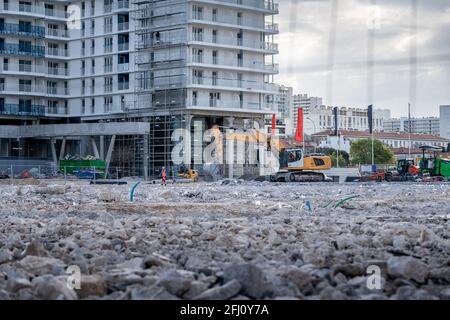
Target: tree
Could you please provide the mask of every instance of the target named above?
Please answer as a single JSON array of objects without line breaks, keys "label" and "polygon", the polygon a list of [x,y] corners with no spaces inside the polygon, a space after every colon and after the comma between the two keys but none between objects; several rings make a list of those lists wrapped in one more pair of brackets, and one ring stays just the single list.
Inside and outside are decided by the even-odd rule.
[{"label": "tree", "polygon": [[[357,141],[352,142],[350,151],[351,159],[354,164],[372,164],[372,143],[371,139],[362,139]],[[388,146],[384,144],[378,140],[374,140],[374,154],[375,164],[389,164],[393,163],[395,159],[393,153]]]},{"label": "tree", "polygon": [[[348,166],[348,161],[346,161],[345,157],[340,151],[339,156],[339,165],[340,167],[344,167]],[[337,159],[337,153],[335,152],[328,156],[330,156],[332,162],[332,166],[335,167],[336,167]],[[344,151],[343,151],[343,152],[347,153]]]}]

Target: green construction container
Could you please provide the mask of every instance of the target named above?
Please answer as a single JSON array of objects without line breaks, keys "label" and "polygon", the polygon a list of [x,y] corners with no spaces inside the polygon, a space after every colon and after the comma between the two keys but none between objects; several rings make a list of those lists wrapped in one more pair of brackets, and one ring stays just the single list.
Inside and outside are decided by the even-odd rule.
[{"label": "green construction container", "polygon": [[95,168],[99,172],[105,172],[105,161],[103,160],[60,160],[59,164],[59,168],[61,172],[70,174],[74,174],[74,171],[81,169],[91,169]]},{"label": "green construction container", "polygon": [[437,169],[436,167],[437,174],[442,176],[448,179],[449,177],[450,179],[450,160],[444,159],[439,159],[437,162]]}]

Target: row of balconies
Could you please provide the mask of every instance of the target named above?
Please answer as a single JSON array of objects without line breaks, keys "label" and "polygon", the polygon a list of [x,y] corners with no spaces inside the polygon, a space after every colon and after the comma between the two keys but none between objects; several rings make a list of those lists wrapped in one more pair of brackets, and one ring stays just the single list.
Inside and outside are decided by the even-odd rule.
[{"label": "row of balconies", "polygon": [[0,92],[4,93],[21,94],[42,95],[69,96],[70,93],[68,87],[58,86],[45,86],[29,84],[22,84],[0,83]]},{"label": "row of balconies", "polygon": [[268,109],[266,105],[256,102],[248,102],[244,101],[234,100],[224,99],[226,100],[218,99],[211,99],[203,100],[199,99],[195,100],[195,99],[186,106],[193,108],[198,107],[207,107],[225,109],[251,109],[255,110]]},{"label": "row of balconies", "polygon": [[[109,13],[113,11],[120,10],[130,9],[130,4],[129,0],[117,0],[117,1],[109,5],[104,5],[104,13]],[[93,12],[90,13],[93,14]]]},{"label": "row of balconies", "polygon": [[39,65],[19,64],[6,63],[2,63],[0,66],[0,71],[5,72],[13,72],[32,73],[43,74],[57,76],[68,76],[69,74],[68,68],[56,67],[51,67]]},{"label": "row of balconies", "polygon": [[[122,32],[131,30],[130,29],[130,23],[128,22],[121,22],[117,23],[117,32]],[[105,24],[103,28],[103,32],[104,34],[108,34],[113,32],[113,26],[110,24]],[[88,33],[86,28],[82,28],[80,32],[82,38],[88,35]],[[96,31],[98,32],[99,30],[94,28],[90,28],[89,31],[89,35],[92,36],[96,35]]]},{"label": "row of balconies", "polygon": [[278,43],[247,40],[235,37],[227,37],[207,36],[203,34],[190,34],[188,39],[181,37],[162,37],[159,39],[141,39],[136,45],[136,49],[140,49],[154,47],[164,47],[182,44],[189,42],[198,42],[207,45],[218,47],[225,46],[238,47],[242,49],[264,50],[273,54],[278,54]]},{"label": "row of balconies", "polygon": [[0,34],[23,36],[41,38],[45,36],[45,28],[40,26],[31,26],[18,24],[8,23],[0,23]]},{"label": "row of balconies", "polygon": [[215,77],[192,77],[192,83],[194,86],[219,87],[247,90],[269,91],[273,92],[277,90],[274,84],[257,81],[247,80],[231,79]]},{"label": "row of balconies", "polygon": [[45,116],[45,113],[46,107],[42,105],[30,105],[10,104],[0,104],[0,115],[9,116]]},{"label": "row of balconies", "polygon": [[247,21],[245,19],[237,17],[236,15],[230,14],[211,15],[211,16],[201,13],[197,12],[193,12],[191,18],[197,22],[205,22],[213,24],[217,24],[218,23],[222,24],[233,25],[239,28],[246,28],[259,29],[267,33],[278,33],[279,29],[278,24],[273,23],[269,22],[262,23],[258,23],[259,21],[255,19],[251,19]]},{"label": "row of balconies", "polygon": [[230,79],[215,77],[193,77],[191,84],[187,84],[186,76],[180,75],[174,75],[176,76],[158,77],[152,79],[148,78],[139,78],[139,75],[136,83],[138,83],[137,87],[139,91],[153,90],[159,90],[182,87],[189,86],[187,87],[204,88],[217,88],[217,90],[226,90],[241,91],[248,90],[275,92],[277,91],[276,86],[272,83],[268,83],[257,81],[246,80]]},{"label": "row of balconies", "polygon": [[244,68],[253,70],[258,71],[270,73],[278,73],[279,68],[278,64],[268,64],[260,62],[254,61],[244,61],[236,59],[232,60],[223,61],[217,58],[209,58],[207,59],[202,56],[193,56],[191,59],[192,63],[198,64],[215,66],[227,68]]},{"label": "row of balconies", "polygon": [[19,56],[42,57],[47,56],[68,57],[68,50],[64,49],[56,48],[51,48],[43,46],[33,45],[27,45],[11,43],[0,43],[0,54],[7,55]]},{"label": "row of balconies", "polygon": [[20,13],[20,14],[44,17],[48,19],[54,18],[61,19],[66,19],[71,15],[64,10],[60,10],[42,7],[35,6],[25,2],[14,3],[8,2],[4,2],[3,5],[0,5],[0,13]]},{"label": "row of balconies", "polygon": [[[130,64],[128,63],[119,63],[115,69],[114,71],[113,65],[104,65],[104,73],[123,72],[128,72],[130,69]],[[91,67],[90,70],[92,75],[95,75],[96,73],[96,69],[95,67]],[[86,75],[86,68],[81,68],[81,74],[82,76]]]},{"label": "row of balconies", "polygon": [[[278,3],[276,3],[272,0],[222,0],[219,2],[228,3],[231,5],[236,5],[248,7],[261,9],[263,10],[270,11],[271,14],[275,14],[278,13],[279,9]],[[207,3],[211,2],[211,0],[198,0],[198,2],[203,2],[203,1]],[[217,0],[212,0],[213,2],[217,2]]]}]

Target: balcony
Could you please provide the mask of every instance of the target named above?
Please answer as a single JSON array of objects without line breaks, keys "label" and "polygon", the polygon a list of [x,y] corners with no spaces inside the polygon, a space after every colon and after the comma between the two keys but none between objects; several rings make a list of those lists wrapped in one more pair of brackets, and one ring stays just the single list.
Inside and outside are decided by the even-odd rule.
[{"label": "balcony", "polygon": [[113,11],[120,10],[128,10],[130,6],[129,0],[118,0],[118,1],[112,4],[108,5],[104,5],[104,13],[109,13]]},{"label": "balcony", "polygon": [[68,50],[64,49],[56,48],[47,48],[47,55],[51,56],[60,57],[68,57]]},{"label": "balcony", "polygon": [[70,37],[69,36],[68,30],[62,29],[47,29],[46,35],[50,37],[66,38]]},{"label": "balcony", "polygon": [[254,29],[262,31],[267,33],[271,33],[275,34],[279,32],[278,25],[273,23],[269,22],[264,23],[263,21],[259,22],[258,20],[253,19],[247,20],[241,17],[237,17],[236,15],[232,14],[227,14],[223,13],[218,15],[208,15],[201,13],[195,12],[191,12],[191,19],[198,23],[217,24],[221,24],[230,26],[241,29]]},{"label": "balcony", "polygon": [[246,80],[230,79],[214,77],[192,77],[192,86],[197,87],[211,88],[216,87],[220,87],[225,89],[223,90],[232,90],[263,91],[276,92],[276,88],[274,84],[258,81]]},{"label": "balcony", "polygon": [[1,44],[0,45],[0,54],[6,55],[19,56],[44,57],[45,55],[45,47],[43,46],[27,45],[22,45],[10,43],[3,43]]},{"label": "balcony", "polygon": [[267,64],[263,62],[255,61],[228,60],[211,57],[195,56],[195,54],[192,58],[192,64],[202,64],[206,67],[225,69],[244,68],[250,71],[260,72],[267,73],[278,73],[279,68],[278,64]]},{"label": "balcony", "polygon": [[124,31],[129,29],[129,22],[120,22],[122,23],[118,23],[118,31],[121,32],[119,31]]},{"label": "balcony", "polygon": [[61,86],[48,86],[29,84],[15,84],[7,83],[2,87],[1,86],[0,91],[6,94],[20,95],[45,96],[51,95],[58,96],[68,96],[70,93],[68,88]]},{"label": "balcony", "polygon": [[129,42],[125,42],[123,43],[119,43],[118,46],[118,50],[121,51],[125,51],[129,50]]},{"label": "balcony", "polygon": [[63,10],[52,9],[48,8],[40,7],[26,3],[14,3],[8,2],[10,3],[4,3],[0,7],[0,13],[4,13],[6,14],[10,13],[12,14],[19,13],[23,15],[26,14],[32,16],[37,16],[44,17],[48,19],[54,18],[60,20],[64,20],[69,17],[69,13]]},{"label": "balcony", "polygon": [[188,104],[188,108],[193,108],[191,109],[199,108],[203,109],[206,108],[229,109],[235,109],[260,110],[267,110],[267,106],[261,103],[257,102],[253,102],[234,100],[208,99],[210,100],[199,101],[195,101]]},{"label": "balcony", "polygon": [[238,6],[247,7],[251,9],[255,8],[256,9],[267,11],[268,13],[275,14],[279,12],[279,8],[278,4],[273,1],[267,0],[219,0],[221,1],[213,0],[197,0],[200,2],[204,2],[208,3],[212,2],[216,3],[219,2],[224,4],[224,5],[228,4],[231,6]]},{"label": "balcony", "polygon": [[0,115],[13,116],[45,116],[45,106],[39,105],[31,105],[27,106],[16,104],[1,104],[0,107]]},{"label": "balcony", "polygon": [[239,47],[243,49],[254,50],[261,50],[265,51],[269,54],[278,54],[278,44],[271,42],[250,41],[231,37],[216,37],[203,35],[199,37],[193,34],[189,35],[189,41],[194,42],[202,42],[203,45],[210,45],[216,47],[228,46],[233,47]]},{"label": "balcony", "polygon": [[16,73],[20,72],[27,73],[46,74],[52,76],[69,76],[68,68],[54,67],[49,67],[41,65],[18,64],[8,63],[0,64],[0,71],[5,72],[12,72]]},{"label": "balcony", "polygon": [[0,23],[0,34],[16,35],[19,36],[28,37],[43,38],[45,34],[45,28],[40,26],[25,26],[18,24],[4,23]]},{"label": "balcony", "polygon": [[122,64],[118,64],[118,66],[117,71],[120,72],[124,72],[129,71],[129,63],[120,63]]},{"label": "balcony", "polygon": [[129,88],[129,82],[119,82],[118,85],[118,90],[128,90]]}]

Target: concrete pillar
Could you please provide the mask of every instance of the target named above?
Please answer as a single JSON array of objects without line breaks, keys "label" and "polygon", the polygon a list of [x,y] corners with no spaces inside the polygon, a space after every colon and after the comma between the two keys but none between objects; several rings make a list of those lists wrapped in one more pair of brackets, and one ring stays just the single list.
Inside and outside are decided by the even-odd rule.
[{"label": "concrete pillar", "polygon": [[105,138],[104,136],[100,136],[100,158],[103,160],[105,160]]},{"label": "concrete pillar", "polygon": [[100,159],[100,156],[97,146],[95,139],[95,137],[91,136],[91,142],[94,154],[94,156],[98,159]]}]

